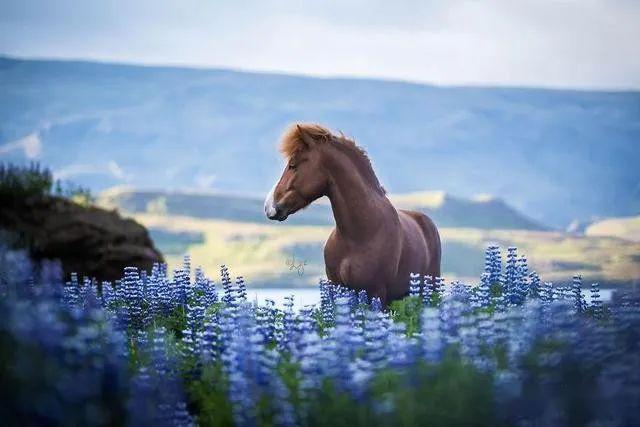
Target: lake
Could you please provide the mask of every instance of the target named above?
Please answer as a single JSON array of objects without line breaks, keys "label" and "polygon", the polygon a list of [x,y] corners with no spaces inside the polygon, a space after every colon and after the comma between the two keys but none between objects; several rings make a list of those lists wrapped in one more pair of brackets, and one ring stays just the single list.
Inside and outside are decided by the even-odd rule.
[{"label": "lake", "polygon": [[[258,301],[262,306],[265,302],[265,298],[275,301],[277,307],[282,307],[286,296],[294,295],[294,308],[298,309],[308,305],[320,304],[320,293],[319,288],[249,288],[247,291],[249,301]],[[604,302],[610,301],[613,293],[613,289],[600,289],[601,300]],[[587,302],[590,302],[590,291],[585,289],[583,293]]]}]

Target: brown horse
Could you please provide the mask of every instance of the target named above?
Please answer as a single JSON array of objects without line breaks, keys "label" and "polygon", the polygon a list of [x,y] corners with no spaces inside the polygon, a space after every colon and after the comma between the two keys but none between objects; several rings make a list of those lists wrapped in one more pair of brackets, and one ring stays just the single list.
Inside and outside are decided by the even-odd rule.
[{"label": "brown horse", "polygon": [[397,210],[388,199],[373,170],[366,153],[351,140],[342,135],[338,136],[321,126],[313,124],[299,124],[291,127],[283,136],[280,149],[287,161],[282,175],[267,197],[265,203],[265,213],[269,219],[283,221],[290,215],[306,207],[321,196],[329,197],[336,224],[325,245],[324,253],[326,272],[329,280],[357,290],[364,289],[371,296],[379,296],[384,304],[407,295],[411,272],[434,276],[440,276],[441,247],[439,234],[435,225],[426,215],[415,211]]}]

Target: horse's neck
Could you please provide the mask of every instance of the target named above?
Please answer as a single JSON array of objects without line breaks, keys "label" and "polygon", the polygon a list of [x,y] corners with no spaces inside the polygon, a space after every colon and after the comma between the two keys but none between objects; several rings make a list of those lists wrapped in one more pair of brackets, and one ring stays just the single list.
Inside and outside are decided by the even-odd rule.
[{"label": "horse's neck", "polygon": [[342,159],[332,162],[331,173],[331,182],[327,196],[330,200],[338,233],[342,237],[355,241],[365,241],[372,237],[385,221],[392,220],[394,215],[397,219],[397,213],[385,195],[383,194],[362,176],[358,172],[356,167],[348,161]]}]

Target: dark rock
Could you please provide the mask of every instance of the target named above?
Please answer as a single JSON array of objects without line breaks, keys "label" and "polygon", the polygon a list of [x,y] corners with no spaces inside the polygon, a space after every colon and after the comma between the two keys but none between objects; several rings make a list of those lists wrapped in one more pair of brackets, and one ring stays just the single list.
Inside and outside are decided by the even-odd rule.
[{"label": "dark rock", "polygon": [[124,266],[135,266],[141,269],[150,270],[154,262],[164,262],[162,255],[155,247],[146,229],[133,220],[123,218],[116,212],[94,207],[85,207],[63,198],[50,196],[37,196],[25,198],[4,197],[0,198],[0,228],[16,238],[15,245],[27,248],[33,260],[54,259],[60,260],[66,277],[73,271],[85,276],[111,281],[121,278]]}]

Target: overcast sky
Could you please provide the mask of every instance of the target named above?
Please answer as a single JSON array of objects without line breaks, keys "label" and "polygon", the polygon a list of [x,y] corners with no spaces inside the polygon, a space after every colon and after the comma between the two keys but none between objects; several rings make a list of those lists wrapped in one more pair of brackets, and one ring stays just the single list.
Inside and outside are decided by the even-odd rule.
[{"label": "overcast sky", "polygon": [[270,0],[201,1],[191,0],[81,0],[1,0],[0,5],[0,53],[24,57],[75,58],[148,64],[175,64],[203,67],[222,67],[319,75],[364,76],[427,82],[440,84],[507,85],[583,88],[640,88],[640,0],[578,0],[558,1],[536,0],[473,1],[455,0],[351,0],[302,2]]}]

